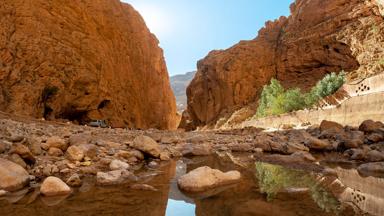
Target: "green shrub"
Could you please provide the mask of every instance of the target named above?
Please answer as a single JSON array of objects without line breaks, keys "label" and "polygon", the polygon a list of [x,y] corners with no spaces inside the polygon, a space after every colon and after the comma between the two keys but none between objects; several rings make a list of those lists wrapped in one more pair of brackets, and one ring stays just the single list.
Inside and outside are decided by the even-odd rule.
[{"label": "green shrub", "polygon": [[255,117],[263,117],[271,115],[277,115],[302,109],[314,106],[319,100],[336,92],[345,82],[345,72],[338,73],[340,74],[332,73],[327,75],[320,81],[317,84],[309,93],[303,94],[299,88],[285,90],[278,80],[272,78],[270,85],[264,86],[259,103],[259,106]]},{"label": "green shrub", "polygon": [[272,79],[270,85],[264,87],[261,96],[259,107],[257,113],[257,117],[262,117],[272,115],[277,115],[296,110],[301,109],[305,106],[305,102],[304,97],[301,93],[300,89],[296,88],[297,89],[291,89],[286,91],[277,79]]},{"label": "green shrub", "polygon": [[380,65],[384,65],[384,58],[383,58],[379,60],[378,63]]},{"label": "green shrub", "polygon": [[307,93],[307,105],[312,106],[312,105],[320,100],[325,97],[333,94],[344,84],[346,80],[344,71],[342,71],[342,72],[338,74],[334,73],[328,74],[320,81],[317,83],[315,87],[314,86],[308,95]]}]

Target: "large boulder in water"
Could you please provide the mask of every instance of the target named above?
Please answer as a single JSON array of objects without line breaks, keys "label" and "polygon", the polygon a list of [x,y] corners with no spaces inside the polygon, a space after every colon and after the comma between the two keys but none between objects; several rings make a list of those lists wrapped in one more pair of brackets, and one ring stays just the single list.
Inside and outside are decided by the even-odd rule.
[{"label": "large boulder in water", "polygon": [[71,193],[71,188],[64,182],[60,179],[56,177],[50,176],[44,180],[41,186],[40,191],[44,196],[63,196],[67,195]]},{"label": "large boulder in water", "polygon": [[178,185],[183,191],[195,193],[193,192],[203,192],[212,189],[216,187],[223,186],[235,183],[239,181],[241,177],[240,172],[236,171],[232,171],[224,173],[219,170],[213,169],[209,167],[205,166],[196,169],[183,176],[178,179]]},{"label": "large boulder in water", "polygon": [[1,21],[0,28],[0,110],[16,114],[32,116],[38,118],[75,120],[82,123],[97,119],[107,120],[114,127],[175,129],[177,122],[175,97],[172,92],[162,50],[158,45],[159,41],[148,29],[139,13],[129,5],[116,0],[72,1],[58,0],[53,1],[39,0],[30,1],[18,0],[3,0],[0,6]]},{"label": "large boulder in water", "polygon": [[3,159],[0,158],[0,190],[13,191],[15,191],[21,189],[26,186],[29,182],[29,175],[27,171],[24,168],[17,164],[7,160]]}]

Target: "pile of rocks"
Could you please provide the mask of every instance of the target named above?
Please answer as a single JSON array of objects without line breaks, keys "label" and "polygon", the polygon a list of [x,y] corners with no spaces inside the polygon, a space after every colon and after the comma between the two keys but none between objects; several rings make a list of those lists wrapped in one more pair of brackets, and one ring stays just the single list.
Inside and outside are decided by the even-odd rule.
[{"label": "pile of rocks", "polygon": [[133,173],[134,166],[144,163],[149,163],[153,161],[170,160],[172,154],[150,137],[137,132],[133,133],[123,142],[120,137],[117,141],[108,133],[119,133],[114,130],[106,129],[107,133],[98,136],[99,129],[70,125],[57,126],[49,124],[22,123],[4,119],[0,123],[0,176],[0,190],[9,192],[21,189],[29,185],[30,181],[37,182],[42,182],[41,189],[41,194],[49,196],[58,195],[64,195],[70,192],[68,185],[72,187],[78,187],[82,185],[82,178],[87,175],[95,175],[99,185],[108,185],[138,180]]},{"label": "pile of rocks", "polygon": [[57,177],[71,187],[81,186],[84,176],[94,176],[99,185],[111,185],[137,181],[134,171],[143,165],[147,167],[153,167],[161,161],[167,161],[174,157],[187,156],[204,156],[222,152],[246,152],[275,161],[281,161],[285,163],[310,163],[318,161],[311,153],[317,152],[337,154],[346,160],[359,162],[363,164],[359,169],[360,173],[368,174],[372,171],[377,174],[384,173],[384,127],[383,123],[370,120],[363,122],[360,127],[345,127],[335,122],[323,121],[319,127],[315,127],[304,130],[290,130],[271,132],[263,132],[259,130],[245,129],[226,131],[181,132],[160,131],[158,130],[134,131],[123,129],[103,129],[49,122],[34,121],[26,122],[7,119],[0,119],[0,166],[0,175],[17,177],[17,180],[8,180],[16,185],[7,186],[6,180],[0,180],[0,190],[11,191],[26,187],[31,180],[38,183],[42,182],[49,177]]}]

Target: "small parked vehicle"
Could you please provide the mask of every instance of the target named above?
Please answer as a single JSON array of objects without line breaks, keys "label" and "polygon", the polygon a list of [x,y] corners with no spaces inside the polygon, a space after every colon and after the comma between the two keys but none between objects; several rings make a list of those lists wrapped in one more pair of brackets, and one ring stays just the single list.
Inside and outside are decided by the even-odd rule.
[{"label": "small parked vehicle", "polygon": [[107,122],[104,120],[92,120],[89,124],[89,126],[94,127],[107,128],[108,126]]}]

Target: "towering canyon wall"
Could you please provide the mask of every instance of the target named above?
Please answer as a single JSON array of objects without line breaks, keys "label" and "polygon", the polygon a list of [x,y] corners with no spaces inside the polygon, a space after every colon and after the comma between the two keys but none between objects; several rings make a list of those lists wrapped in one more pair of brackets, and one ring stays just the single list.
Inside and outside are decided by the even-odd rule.
[{"label": "towering canyon wall", "polygon": [[[384,8],[383,0],[297,0],[291,6],[291,14],[288,18],[282,17],[277,20],[267,22],[265,27],[260,30],[257,38],[250,41],[243,41],[227,50],[213,51],[205,58],[198,62],[198,72],[187,90],[188,100],[188,112],[184,115],[183,126],[189,123],[188,127],[192,127],[213,124],[223,116],[230,114],[236,110],[256,103],[264,85],[268,83],[272,77],[280,80],[285,87],[299,87],[306,91],[327,73],[332,72],[347,71],[350,79],[356,79],[384,71],[384,24],[383,20]],[[248,115],[253,112],[245,111]]]},{"label": "towering canyon wall", "polygon": [[171,90],[163,53],[155,36],[149,32],[141,16],[130,5],[122,3],[118,0],[32,0],[3,0],[0,4],[0,110],[15,114],[52,119],[66,119],[86,122],[92,119],[106,119],[114,126],[121,127],[170,129],[176,127],[176,110],[175,99]]}]

